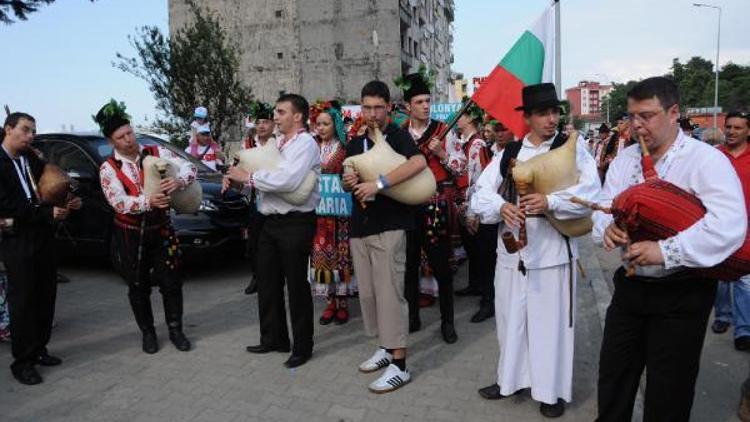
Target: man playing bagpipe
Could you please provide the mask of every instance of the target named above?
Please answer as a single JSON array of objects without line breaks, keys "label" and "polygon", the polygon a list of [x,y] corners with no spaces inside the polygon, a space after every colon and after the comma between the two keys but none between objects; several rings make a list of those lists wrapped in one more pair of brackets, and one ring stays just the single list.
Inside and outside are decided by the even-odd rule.
[{"label": "man playing bagpipe", "polygon": [[[145,353],[152,354],[157,352],[159,347],[155,329],[150,298],[152,284],[158,285],[163,299],[165,317],[171,341],[179,351],[190,351],[191,345],[182,330],[183,302],[182,285],[176,270],[179,259],[179,248],[169,215],[170,194],[185,187],[195,180],[197,170],[194,166],[167,149],[156,145],[142,146],[138,143],[123,104],[112,100],[101,108],[94,119],[113,147],[112,156],[100,167],[100,181],[104,195],[115,213],[112,234],[113,249],[116,254],[117,270],[128,283],[128,297],[137,324],[142,333],[142,348]],[[144,192],[145,175],[143,169],[143,160],[148,155],[165,158],[179,165],[178,178],[164,177],[160,183],[161,193],[149,195]]]}]

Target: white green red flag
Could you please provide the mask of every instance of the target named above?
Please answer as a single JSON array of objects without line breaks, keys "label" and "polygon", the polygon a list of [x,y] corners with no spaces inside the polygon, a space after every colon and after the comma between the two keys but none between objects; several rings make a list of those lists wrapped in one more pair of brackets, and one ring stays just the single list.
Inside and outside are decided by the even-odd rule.
[{"label": "white green red flag", "polygon": [[493,117],[507,127],[520,139],[528,132],[528,128],[524,120],[522,112],[514,110],[522,103],[522,90],[524,86],[548,82],[554,82],[555,74],[555,46],[556,26],[555,13],[560,3],[555,0],[552,5],[526,30],[472,96],[472,100]]}]

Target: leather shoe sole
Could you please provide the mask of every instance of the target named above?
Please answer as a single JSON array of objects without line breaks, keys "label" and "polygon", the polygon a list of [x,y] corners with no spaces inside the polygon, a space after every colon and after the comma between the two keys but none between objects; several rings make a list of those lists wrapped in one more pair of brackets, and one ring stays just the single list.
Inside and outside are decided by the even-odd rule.
[{"label": "leather shoe sole", "polygon": [[[497,384],[493,384],[493,385],[479,389],[478,392],[480,396],[488,400],[497,400],[504,399],[510,397],[510,396],[502,395],[500,386]],[[511,396],[519,395],[525,390],[521,389],[514,392]]]},{"label": "leather shoe sole", "polygon": [[477,323],[482,322],[494,316],[494,311],[487,311],[480,309],[478,312],[473,315],[470,321],[473,323]]},{"label": "leather shoe sole", "polygon": [[261,344],[259,345],[251,346],[247,346],[246,349],[247,352],[257,354],[263,354],[273,352],[275,351],[281,353],[289,353],[291,349],[289,346],[283,347],[274,347]]},{"label": "leather shoe sole", "polygon": [[291,368],[295,368],[305,364],[311,358],[308,356],[298,356],[292,355],[288,360],[284,362],[284,366],[291,369]]}]

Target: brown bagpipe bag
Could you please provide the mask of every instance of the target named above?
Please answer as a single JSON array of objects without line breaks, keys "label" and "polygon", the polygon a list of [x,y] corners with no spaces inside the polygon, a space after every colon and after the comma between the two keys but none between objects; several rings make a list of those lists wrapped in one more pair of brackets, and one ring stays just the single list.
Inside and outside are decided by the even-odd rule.
[{"label": "brown bagpipe bag", "polygon": [[[611,210],[616,224],[627,232],[632,242],[648,240],[655,241],[670,238],[687,229],[702,219],[707,210],[697,197],[675,185],[659,178],[655,171],[652,159],[642,142],[641,151],[646,151],[641,159],[645,182],[632,186],[621,193],[614,199]],[[746,274],[750,274],[750,239],[747,235],[742,246],[723,262],[711,268],[692,269],[703,275],[715,279],[727,281],[735,281]]]}]

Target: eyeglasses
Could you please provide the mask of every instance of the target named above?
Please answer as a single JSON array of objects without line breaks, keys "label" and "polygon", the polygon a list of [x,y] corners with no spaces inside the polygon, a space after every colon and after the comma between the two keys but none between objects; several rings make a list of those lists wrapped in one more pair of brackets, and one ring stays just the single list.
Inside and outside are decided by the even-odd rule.
[{"label": "eyeglasses", "polygon": [[654,112],[628,113],[627,116],[629,121],[633,121],[637,120],[643,123],[647,123],[656,116],[662,113],[665,113],[665,110],[661,110],[657,112]]}]

